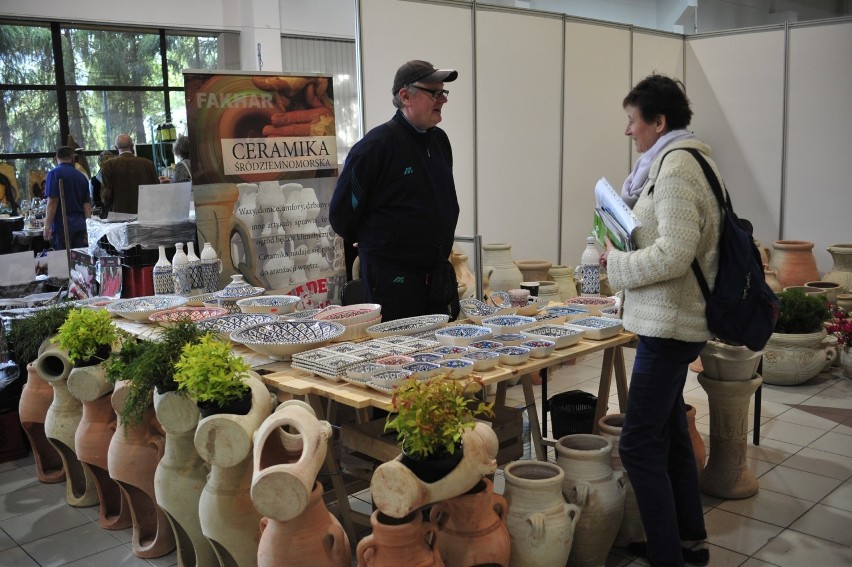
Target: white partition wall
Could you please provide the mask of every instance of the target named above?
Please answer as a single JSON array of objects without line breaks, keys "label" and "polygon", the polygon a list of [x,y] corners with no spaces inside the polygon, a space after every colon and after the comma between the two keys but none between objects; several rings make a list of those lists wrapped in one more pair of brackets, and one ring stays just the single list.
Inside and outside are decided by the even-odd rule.
[{"label": "white partition wall", "polygon": [[476,15],[477,89],[476,93],[478,208],[478,226],[484,242],[509,242],[515,259],[544,259],[556,263],[558,239],[561,143],[562,73],[562,17],[482,9]]},{"label": "white partition wall", "polygon": [[711,146],[738,215],[751,221],[755,229],[755,238],[768,245],[778,238],[782,182],[784,77],[784,30],[779,29],[687,39],[686,82],[694,113],[692,127],[697,135]]},{"label": "white partition wall", "polygon": [[815,243],[814,251],[821,274],[831,269],[833,263],[826,249],[831,244],[852,242],[852,133],[852,22],[839,23],[790,28],[789,36],[789,78],[787,114],[787,140],[785,170],[786,177],[783,207],[783,234],[785,239],[809,240]]}]

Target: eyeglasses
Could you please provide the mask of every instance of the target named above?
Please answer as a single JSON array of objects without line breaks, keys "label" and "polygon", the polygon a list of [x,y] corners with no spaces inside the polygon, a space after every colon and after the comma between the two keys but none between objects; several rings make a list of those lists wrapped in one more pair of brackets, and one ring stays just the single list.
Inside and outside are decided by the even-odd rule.
[{"label": "eyeglasses", "polygon": [[437,100],[443,96],[448,98],[449,91],[444,89],[431,89],[419,86],[420,85],[412,84],[407,86],[410,88],[415,88],[430,94],[434,100]]}]

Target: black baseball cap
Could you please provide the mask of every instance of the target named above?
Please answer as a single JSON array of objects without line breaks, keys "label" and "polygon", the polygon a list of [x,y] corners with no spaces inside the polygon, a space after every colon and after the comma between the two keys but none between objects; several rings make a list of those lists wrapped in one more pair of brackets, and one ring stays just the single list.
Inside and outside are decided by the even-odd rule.
[{"label": "black baseball cap", "polygon": [[449,82],[455,81],[459,74],[456,70],[448,69],[437,69],[431,63],[420,60],[412,60],[403,64],[397,71],[395,75],[392,91],[393,96],[397,94],[399,90],[415,82],[422,81],[426,83]]}]

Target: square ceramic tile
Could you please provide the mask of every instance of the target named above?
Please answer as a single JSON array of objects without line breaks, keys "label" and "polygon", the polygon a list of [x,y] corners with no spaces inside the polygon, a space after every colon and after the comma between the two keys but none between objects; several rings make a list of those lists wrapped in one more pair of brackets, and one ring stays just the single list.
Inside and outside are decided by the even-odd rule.
[{"label": "square ceramic tile", "polygon": [[[763,398],[761,402],[760,411],[761,417],[777,417],[782,414],[791,409],[791,406],[781,403],[771,401]],[[755,410],[754,405],[750,409],[750,413],[754,414]]]},{"label": "square ceramic tile", "polygon": [[37,510],[42,508],[66,503],[64,496],[50,490],[43,485],[38,485],[26,487],[16,491],[4,494],[0,494],[0,521],[16,516]]},{"label": "square ceramic tile", "polygon": [[755,558],[780,567],[825,566],[843,566],[852,564],[852,548],[791,530],[786,530],[753,555]]},{"label": "square ceramic tile", "polygon": [[743,563],[738,567],[775,567],[774,565],[754,558],[750,558]]},{"label": "square ceramic tile", "polygon": [[798,408],[807,406],[791,407],[790,410],[777,417],[776,420],[815,428],[827,431],[833,429],[839,422],[826,416],[800,409]]},{"label": "square ceramic tile", "polygon": [[781,441],[761,438],[759,445],[753,445],[750,441],[747,445],[747,454],[749,458],[754,458],[777,464],[782,462],[802,449],[802,447]]},{"label": "square ceramic tile", "polygon": [[822,450],[828,452],[837,454],[852,458],[852,436],[842,434],[831,431],[821,437],[816,441],[810,444],[811,448]]},{"label": "square ceramic tile", "polygon": [[782,404],[793,405],[802,403],[813,395],[812,394],[800,393],[794,388],[786,386],[775,386],[767,384],[763,384],[762,393],[762,400]]},{"label": "square ceramic tile", "polygon": [[847,546],[852,546],[852,512],[819,504],[814,507],[790,526],[791,529]]},{"label": "square ceramic tile", "polygon": [[852,481],[847,481],[836,489],[822,500],[819,503],[847,511],[852,512]]},{"label": "square ceramic tile", "polygon": [[23,549],[43,567],[63,565],[70,561],[74,561],[111,548],[122,546],[113,536],[92,522],[60,532],[21,545]]},{"label": "square ceramic tile", "polygon": [[89,523],[89,520],[76,509],[63,502],[58,504],[0,521],[0,527],[15,541],[20,545],[33,541]]},{"label": "square ceramic tile", "polygon": [[0,565],[12,567],[39,567],[39,564],[30,557],[25,551],[18,547],[14,547],[0,552]]},{"label": "square ceramic tile", "polygon": [[[0,551],[12,548],[17,547],[17,545],[4,531],[0,529]],[[0,566],[4,563],[0,562]]]},{"label": "square ceramic tile", "polygon": [[752,471],[758,479],[764,474],[769,471],[773,469],[776,465],[772,463],[752,458],[747,458],[748,466]]},{"label": "square ceramic tile", "polygon": [[[177,555],[175,551],[173,551],[169,554],[161,557],[147,559],[147,564],[157,567],[177,567]],[[127,546],[127,548],[132,550],[132,546]]]},{"label": "square ceramic tile", "polygon": [[822,475],[841,480],[845,480],[852,477],[852,458],[816,449],[812,446],[803,448],[803,449],[783,462],[783,465],[789,467]]},{"label": "square ceramic tile", "polygon": [[119,546],[100,552],[67,564],[67,567],[101,567],[105,566],[116,567],[151,567],[150,562],[135,556],[130,548],[120,544]]},{"label": "square ceramic tile", "polygon": [[719,509],[764,522],[782,527],[787,527],[799,518],[814,506],[813,502],[774,492],[763,488],[757,494],[749,498],[734,500],[727,500],[718,505]]},{"label": "square ceramic tile", "polygon": [[782,416],[766,423],[761,426],[760,437],[782,441],[804,447],[809,445],[826,433],[826,430],[780,421]]},{"label": "square ceramic tile", "polygon": [[0,472],[0,494],[5,494],[28,487],[36,486],[39,484],[38,480],[21,468],[16,467],[12,469]]},{"label": "square ceramic tile", "polygon": [[852,418],[849,418],[832,429],[832,432],[842,434],[849,436],[852,436]]},{"label": "square ceramic tile", "polygon": [[738,553],[750,556],[783,531],[780,527],[725,511],[717,508],[705,514],[705,522],[708,535],[708,542],[713,544]]},{"label": "square ceramic tile", "polygon": [[820,395],[815,395],[802,403],[805,405],[824,408],[847,409],[852,409],[852,399],[832,396]]},{"label": "square ceramic tile", "polygon": [[839,379],[826,389],[821,392],[822,396],[836,397],[844,399],[852,398],[852,380],[847,379]]},{"label": "square ceramic tile", "polygon": [[818,502],[840,485],[842,481],[780,465],[762,476],[759,480],[760,489],[766,489],[813,502]]}]

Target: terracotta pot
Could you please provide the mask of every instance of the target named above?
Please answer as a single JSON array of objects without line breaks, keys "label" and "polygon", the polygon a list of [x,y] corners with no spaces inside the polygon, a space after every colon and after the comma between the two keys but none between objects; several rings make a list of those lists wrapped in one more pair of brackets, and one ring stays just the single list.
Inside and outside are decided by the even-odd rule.
[{"label": "terracotta pot", "polygon": [[510,539],[506,524],[507,503],[504,497],[493,492],[493,485],[489,479],[485,478],[467,493],[440,502],[433,507],[430,513],[430,521],[436,526],[439,533],[438,545],[443,561],[447,567],[463,567],[474,565],[508,566],[510,554]]},{"label": "terracotta pot", "polygon": [[565,565],[572,547],[575,528],[581,514],[581,508],[575,504],[565,502],[561,492],[565,473],[560,467],[550,462],[530,461],[514,461],[504,467],[505,485],[504,493],[508,507],[506,525],[510,535],[511,547],[510,567],[548,567]]},{"label": "terracotta pot", "polygon": [[154,394],[154,407],[156,416],[165,434],[164,453],[157,466],[154,476],[154,487],[156,502],[165,513],[175,535],[179,565],[215,565],[218,561],[212,546],[202,533],[198,511],[201,494],[207,481],[208,467],[194,447],[194,433],[199,420],[199,411],[195,402],[183,394],[175,391]]},{"label": "terracotta pot", "polygon": [[761,263],[764,266],[768,266],[770,261],[770,251],[768,247],[762,245],[759,240],[754,240],[754,243],[760,253]]},{"label": "terracotta pot", "polygon": [[697,429],[695,420],[696,416],[696,409],[693,405],[686,404],[687,427],[693,449],[694,456],[699,476],[705,465],[706,457],[706,448],[703,439]]},{"label": "terracotta pot", "polygon": [[835,244],[827,248],[833,259],[834,265],[831,270],[824,275],[822,280],[833,282],[840,284],[841,288],[846,291],[852,291],[852,244]]},{"label": "terracotta pot", "polygon": [[784,287],[778,279],[776,271],[765,265],[764,270],[765,280],[770,289],[776,293],[778,293],[782,291]]},{"label": "terracotta pot", "polygon": [[482,244],[482,266],[483,274],[489,278],[489,288],[492,292],[497,291],[505,291],[518,288],[520,283],[523,279],[523,275],[514,262],[511,253],[511,245],[504,243]]},{"label": "terracotta pot", "polygon": [[841,284],[833,281],[818,280],[816,281],[810,281],[805,283],[805,286],[818,289],[823,291],[828,302],[832,304],[836,304],[838,294],[843,292],[844,290]]},{"label": "terracotta pot", "polygon": [[460,292],[460,299],[471,297],[475,297],[476,293],[476,279],[468,264],[468,255],[458,252],[453,252],[450,256],[450,260],[455,270],[457,281],[461,287],[463,283],[466,287],[463,296]]},{"label": "terracotta pot", "polygon": [[414,512],[400,519],[387,516],[376,510],[371,516],[372,533],[359,542],[356,550],[358,567],[397,567],[404,566],[443,567],[444,563],[436,545],[437,533],[431,522],[423,522],[420,512]]},{"label": "terracotta pot", "polygon": [[549,274],[549,279],[556,282],[558,286],[558,293],[559,299],[563,302],[578,295],[577,288],[573,273],[573,267],[564,265],[556,265],[550,267]]},{"label": "terracotta pot", "polygon": [[[144,558],[162,557],[176,548],[174,533],[165,513],[157,503],[154,486],[154,477],[156,469],[165,449],[165,440],[152,405],[144,412],[140,423],[131,425],[119,419],[117,429],[110,442],[108,454],[108,468],[110,476],[119,483],[129,503],[133,520],[132,551],[137,557]],[[124,380],[116,384],[112,397],[112,406],[117,414],[123,409],[130,385]]]},{"label": "terracotta pot", "polygon": [[820,276],[812,250],[814,246],[813,242],[794,240],[779,240],[774,242],[772,255],[769,268],[776,270],[778,279],[784,287],[802,285],[809,281],[819,280]]},{"label": "terracotta pot", "polygon": [[574,434],[561,437],[556,444],[557,464],[564,470],[563,493],[568,502],[576,504],[583,510],[575,529],[574,540],[569,559],[570,565],[585,566],[599,566],[604,564],[617,536],[623,518],[625,495],[625,482],[622,473],[613,471],[611,459],[612,443],[601,435],[585,434]]},{"label": "terracotta pot", "polygon": [[323,500],[323,489],[321,483],[317,482],[303,511],[290,521],[278,521],[264,516],[261,520],[260,527],[262,534],[258,549],[257,567],[351,567],[351,552],[348,539],[338,520],[328,511]]},{"label": "terracotta pot", "polygon": [[522,274],[523,280],[521,281],[546,281],[550,279],[549,271],[552,265],[552,262],[544,260],[528,259],[515,261],[515,263]]},{"label": "terracotta pot", "polygon": [[28,363],[27,368],[27,381],[22,389],[18,410],[21,423],[33,452],[38,481],[49,484],[65,481],[65,474],[59,453],[49,442],[45,433],[45,417],[53,399],[54,391],[50,385],[40,378],[33,363]]},{"label": "terracotta pot", "polygon": [[749,381],[730,381],[714,380],[700,374],[697,379],[707,393],[710,410],[710,448],[708,462],[699,475],[700,490],[708,495],[728,499],[747,498],[757,493],[759,488],[757,479],[748,466],[747,454],[748,412],[750,398],[762,381],[760,374]]},{"label": "terracotta pot", "polygon": [[645,540],[646,538],[634,490],[621,461],[619,453],[619,446],[621,431],[624,422],[625,414],[620,413],[603,416],[598,422],[600,435],[609,440],[612,445],[611,457],[613,470],[622,472],[625,480],[625,501],[623,518],[614,545],[625,547],[630,543]]}]

